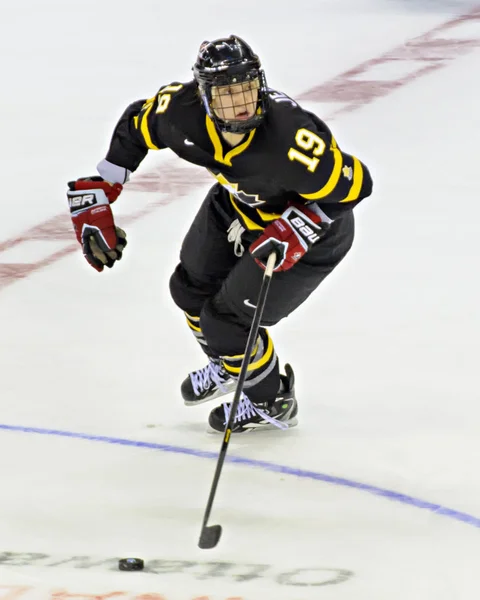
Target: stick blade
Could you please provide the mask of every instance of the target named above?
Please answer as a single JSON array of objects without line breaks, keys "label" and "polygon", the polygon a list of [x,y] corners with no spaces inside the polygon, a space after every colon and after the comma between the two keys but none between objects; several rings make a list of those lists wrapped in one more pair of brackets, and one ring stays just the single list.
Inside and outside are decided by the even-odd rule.
[{"label": "stick blade", "polygon": [[206,526],[202,529],[198,545],[201,549],[210,549],[216,547],[220,539],[222,533],[222,529],[221,525],[214,525],[208,527]]}]

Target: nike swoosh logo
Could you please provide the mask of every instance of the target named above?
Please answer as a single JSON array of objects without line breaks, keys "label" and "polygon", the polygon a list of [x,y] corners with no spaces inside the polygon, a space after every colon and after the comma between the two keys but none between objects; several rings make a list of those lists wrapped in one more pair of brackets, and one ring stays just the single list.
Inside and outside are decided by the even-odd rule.
[{"label": "nike swoosh logo", "polygon": [[258,308],[257,307],[251,303],[250,303],[249,299],[245,299],[244,302],[245,305],[254,309]]},{"label": "nike swoosh logo", "polygon": [[184,142],[185,145],[193,146],[194,144],[194,143],[187,139],[185,139]]}]

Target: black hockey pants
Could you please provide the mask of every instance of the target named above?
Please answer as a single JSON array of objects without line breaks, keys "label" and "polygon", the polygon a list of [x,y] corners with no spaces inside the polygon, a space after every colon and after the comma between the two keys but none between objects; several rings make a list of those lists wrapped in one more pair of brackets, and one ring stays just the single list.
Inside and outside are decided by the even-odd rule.
[{"label": "black hockey pants", "polygon": [[[235,222],[238,216],[225,189],[217,183],[209,191],[182,244],[179,263],[170,279],[170,290],[174,301],[187,315],[187,321],[203,345],[205,352],[214,357],[222,357],[225,368],[234,377],[239,373],[252,320],[256,302],[264,273],[248,252],[249,245],[261,232],[244,231],[240,239],[235,233]],[[354,220],[352,211],[347,211],[345,215],[335,221],[325,236],[290,270],[273,274],[261,324],[260,335],[251,358],[245,388],[248,397],[255,403],[274,400],[280,384],[278,362],[272,342],[265,328],[275,324],[300,306],[347,254],[353,242],[354,232]],[[303,333],[308,334],[308,323]]]}]

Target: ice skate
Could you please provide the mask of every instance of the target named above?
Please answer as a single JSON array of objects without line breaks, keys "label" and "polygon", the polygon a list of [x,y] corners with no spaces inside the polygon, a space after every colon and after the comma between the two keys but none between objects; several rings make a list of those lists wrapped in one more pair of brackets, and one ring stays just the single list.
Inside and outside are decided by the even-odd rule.
[{"label": "ice skate", "polygon": [[[232,433],[238,433],[255,430],[287,429],[296,425],[298,408],[294,390],[294,374],[291,366],[287,364],[285,368],[286,375],[281,375],[281,386],[276,398],[273,403],[252,403],[246,394],[242,394],[232,428]],[[209,426],[212,431],[223,433],[230,414],[231,403],[225,403],[211,411],[209,418]]]},{"label": "ice skate", "polygon": [[232,379],[223,367],[220,360],[210,359],[209,364],[203,368],[199,370],[191,372],[181,385],[181,392],[185,405],[192,406],[204,403],[232,392],[234,392],[236,385],[236,380]]}]

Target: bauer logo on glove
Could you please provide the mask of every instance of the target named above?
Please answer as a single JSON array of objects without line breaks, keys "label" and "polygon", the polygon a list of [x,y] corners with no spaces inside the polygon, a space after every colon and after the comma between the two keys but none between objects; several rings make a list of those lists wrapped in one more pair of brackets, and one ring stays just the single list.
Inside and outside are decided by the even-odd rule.
[{"label": "bauer logo on glove", "polygon": [[320,240],[320,236],[299,217],[295,217],[289,222],[293,225],[298,229],[298,232],[302,234],[312,245]]},{"label": "bauer logo on glove", "polygon": [[97,203],[96,198],[94,194],[81,194],[83,195],[69,197],[68,199],[69,201],[70,211],[73,212],[77,211],[80,208],[90,207]]},{"label": "bauer logo on glove", "polygon": [[284,271],[289,269],[301,259],[309,249],[323,237],[330,224],[322,221],[322,217],[312,208],[299,204],[292,204],[280,217],[267,226],[260,236],[250,247],[250,252],[258,264],[265,270],[268,257],[273,250],[276,254],[276,260],[274,271]]}]

